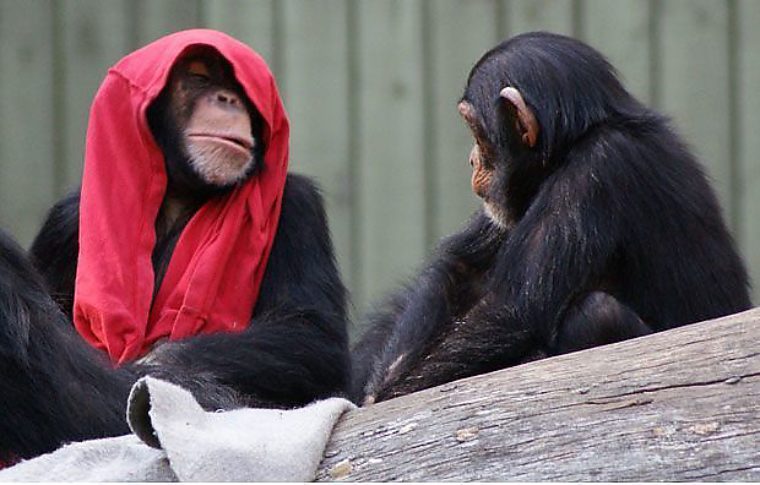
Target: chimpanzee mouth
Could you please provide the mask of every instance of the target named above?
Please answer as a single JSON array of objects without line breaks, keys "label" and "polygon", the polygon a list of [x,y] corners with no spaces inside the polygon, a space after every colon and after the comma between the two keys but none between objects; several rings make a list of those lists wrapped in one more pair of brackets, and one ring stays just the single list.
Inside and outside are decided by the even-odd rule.
[{"label": "chimpanzee mouth", "polygon": [[199,132],[189,132],[185,135],[193,141],[197,140],[203,142],[209,142],[224,145],[239,151],[244,151],[249,154],[254,146],[254,139],[252,138],[233,133]]}]

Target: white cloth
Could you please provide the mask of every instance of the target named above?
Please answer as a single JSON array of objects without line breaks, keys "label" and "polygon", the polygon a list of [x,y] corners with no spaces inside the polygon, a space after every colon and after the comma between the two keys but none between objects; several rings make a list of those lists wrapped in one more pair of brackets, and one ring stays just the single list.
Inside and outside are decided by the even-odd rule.
[{"label": "white cloth", "polygon": [[0,481],[208,481],[282,481],[301,482],[313,480],[335,423],[344,412],[355,407],[345,399],[333,398],[316,402],[306,407],[292,410],[244,409],[216,413],[204,411],[189,392],[176,385],[146,376],[134,385],[129,399],[128,418],[133,435],[69,444],[54,452],[18,464],[0,472]]}]

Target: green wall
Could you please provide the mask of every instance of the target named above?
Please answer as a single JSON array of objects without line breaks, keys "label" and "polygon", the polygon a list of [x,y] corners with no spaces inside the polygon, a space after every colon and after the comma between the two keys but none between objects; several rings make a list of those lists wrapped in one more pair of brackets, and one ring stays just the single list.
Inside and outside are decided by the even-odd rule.
[{"label": "green wall", "polygon": [[641,98],[670,115],[703,160],[720,195],[725,214],[757,281],[760,277],[760,135],[760,0],[267,0],[0,0],[0,224],[28,245],[52,201],[78,184],[89,102],[109,66],[125,54],[159,36],[178,29],[203,26],[224,30],[253,46],[268,60],[278,79],[292,122],[292,169],[316,176],[324,189],[341,268],[359,310],[413,271],[441,236],[458,228],[477,205],[470,192],[467,156],[471,141],[454,108],[469,69],[483,52],[508,35],[540,29],[575,35],[603,51],[617,67],[629,88]]}]

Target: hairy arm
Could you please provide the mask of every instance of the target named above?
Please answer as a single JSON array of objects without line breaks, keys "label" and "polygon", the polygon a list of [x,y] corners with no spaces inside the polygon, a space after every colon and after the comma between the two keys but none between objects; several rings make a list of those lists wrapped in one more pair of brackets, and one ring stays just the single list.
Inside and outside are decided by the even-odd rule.
[{"label": "hairy arm", "polygon": [[125,369],[112,369],[103,355],[87,345],[66,322],[65,317],[50,298],[41,278],[14,241],[0,230],[0,461],[32,457],[49,452],[68,442],[120,435],[129,432],[124,416],[124,406],[134,377]]},{"label": "hairy arm", "polygon": [[200,335],[183,341],[166,343],[157,349],[153,365],[160,365],[170,376],[175,368],[179,372],[206,378],[230,387],[245,396],[244,403],[251,405],[284,407],[302,405],[315,399],[346,394],[350,371],[347,334],[346,293],[337,268],[322,200],[315,186],[305,177],[288,175],[279,226],[252,321],[247,330],[240,334]]},{"label": "hairy arm", "polygon": [[405,373],[436,339],[452,322],[454,317],[461,314],[474,304],[480,291],[479,284],[483,274],[489,267],[506,233],[488,218],[483,212],[478,211],[463,231],[446,238],[441,244],[432,260],[411,283],[395,293],[373,314],[368,318],[367,331],[353,350],[352,356],[354,372],[352,387],[352,398],[358,402],[376,399],[389,383]]},{"label": "hairy arm", "polygon": [[[466,314],[456,312],[449,299],[457,291],[467,291],[467,279],[457,273],[451,248],[444,244],[439,256],[408,291],[409,298],[388,327],[387,338],[376,345],[376,356],[364,382],[354,383],[355,400],[385,399],[452,380],[517,364],[542,356],[550,350],[558,328],[568,308],[578,297],[599,286],[611,261],[615,258],[622,227],[623,208],[619,207],[619,182],[610,170],[610,160],[622,156],[610,143],[596,145],[590,140],[568,156],[564,165],[543,183],[522,217],[498,243],[485,238],[473,238],[479,231],[467,230],[451,239],[461,243],[453,247],[453,255],[464,240],[490,244],[488,267],[480,293],[468,295],[473,307],[460,307]],[[368,360],[374,357],[357,353],[354,358]]]}]

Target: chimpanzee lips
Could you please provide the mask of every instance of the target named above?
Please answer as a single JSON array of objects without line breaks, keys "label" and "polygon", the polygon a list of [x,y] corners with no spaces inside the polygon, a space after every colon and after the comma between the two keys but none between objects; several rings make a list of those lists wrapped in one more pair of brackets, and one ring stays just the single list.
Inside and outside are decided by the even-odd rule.
[{"label": "chimpanzee lips", "polygon": [[194,131],[186,133],[187,137],[192,140],[205,141],[225,145],[236,150],[244,150],[249,154],[255,144],[253,138],[234,133],[212,132],[196,132]]},{"label": "chimpanzee lips", "polygon": [[254,139],[248,136],[228,131],[221,131],[190,129],[185,132],[187,142],[186,149],[190,164],[198,175],[208,183],[218,186],[225,186],[236,183],[245,177],[253,161],[252,149],[255,143]]}]

